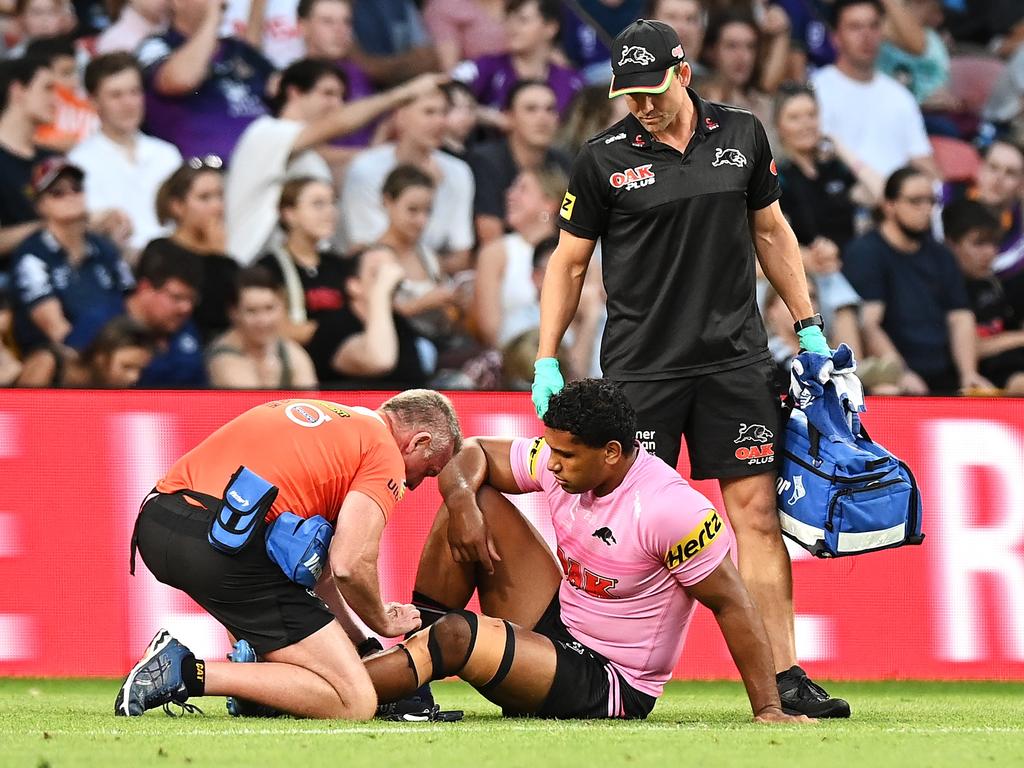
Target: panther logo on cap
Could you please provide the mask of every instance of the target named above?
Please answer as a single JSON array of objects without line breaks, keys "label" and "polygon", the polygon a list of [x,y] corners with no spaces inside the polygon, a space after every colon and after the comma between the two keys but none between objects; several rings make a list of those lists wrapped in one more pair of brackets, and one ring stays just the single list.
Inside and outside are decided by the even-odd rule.
[{"label": "panther logo on cap", "polygon": [[618,66],[623,66],[630,63],[636,64],[642,66],[647,66],[655,61],[655,56],[642,46],[627,46],[623,48]]}]

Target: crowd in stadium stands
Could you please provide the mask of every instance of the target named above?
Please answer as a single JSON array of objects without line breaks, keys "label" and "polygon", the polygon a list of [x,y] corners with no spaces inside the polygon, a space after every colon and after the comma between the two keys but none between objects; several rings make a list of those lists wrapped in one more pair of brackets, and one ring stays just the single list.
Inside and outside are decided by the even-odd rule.
[{"label": "crowd in stadium stands", "polygon": [[[695,76],[694,88],[707,98],[751,110],[765,124],[777,161],[783,208],[799,240],[808,277],[832,343],[850,343],[869,391],[889,394],[1024,393],[1024,2],[1011,0],[17,0],[3,0],[0,15],[0,386],[296,388],[529,388],[538,335],[540,287],[573,157],[588,137],[626,115],[623,99],[607,100],[612,37],[637,17],[657,18],[676,28]],[[598,252],[561,358],[571,376],[598,375],[604,304]],[[764,279],[758,298],[781,375],[797,348],[791,317]]]}]

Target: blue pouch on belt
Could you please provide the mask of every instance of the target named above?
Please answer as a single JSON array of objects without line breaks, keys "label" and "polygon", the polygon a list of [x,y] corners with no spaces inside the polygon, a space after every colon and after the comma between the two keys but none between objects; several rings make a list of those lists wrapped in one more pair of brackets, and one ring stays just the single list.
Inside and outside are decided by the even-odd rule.
[{"label": "blue pouch on belt", "polygon": [[224,491],[222,503],[211,522],[208,534],[208,541],[215,550],[232,555],[241,551],[261,528],[266,515],[278,495],[278,488],[241,465],[229,481]]},{"label": "blue pouch on belt", "polygon": [[266,530],[266,550],[271,560],[277,564],[291,581],[311,589],[319,579],[328,556],[328,551],[334,527],[321,515],[304,518],[285,510]]}]

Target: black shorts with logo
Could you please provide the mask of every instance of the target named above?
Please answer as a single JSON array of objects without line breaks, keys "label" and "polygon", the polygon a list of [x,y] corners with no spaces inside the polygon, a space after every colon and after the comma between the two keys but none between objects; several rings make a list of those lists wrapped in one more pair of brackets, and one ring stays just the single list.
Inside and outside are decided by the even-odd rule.
[{"label": "black shorts with logo", "polygon": [[140,511],[136,529],[138,552],[148,568],[160,582],[184,591],[237,638],[246,638],[260,655],[291,645],[313,634],[333,620],[333,615],[320,598],[291,581],[267,555],[261,535],[238,554],[228,555],[215,550],[206,539],[212,512],[188,503],[182,493],[162,494],[157,493],[145,503]]},{"label": "black shorts with logo", "polygon": [[781,395],[775,377],[775,366],[769,359],[733,369],[699,376],[666,380],[617,382],[637,413],[638,439],[645,448],[673,467],[677,465],[681,439],[685,435],[692,475],[696,479],[741,477],[776,471],[775,452],[781,438],[782,420]]},{"label": "black shorts with logo", "polygon": [[[560,719],[593,719],[610,718],[645,719],[656,704],[656,698],[632,688],[602,655],[586,647],[573,637],[562,621],[557,591],[551,602],[532,631],[547,637],[554,645],[557,657],[555,676],[550,690],[539,712],[529,714],[540,717]],[[510,717],[528,714],[505,709],[503,714]]]}]

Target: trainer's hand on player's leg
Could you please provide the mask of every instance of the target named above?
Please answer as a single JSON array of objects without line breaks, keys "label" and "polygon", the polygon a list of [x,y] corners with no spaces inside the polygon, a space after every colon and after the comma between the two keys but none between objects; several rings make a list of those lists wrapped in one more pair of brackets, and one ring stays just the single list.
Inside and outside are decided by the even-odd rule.
[{"label": "trainer's hand on player's leg", "polygon": [[542,418],[547,410],[550,397],[560,391],[565,385],[559,366],[558,360],[554,358],[542,358],[534,362],[535,377],[532,387],[532,398],[538,417]]},{"label": "trainer's hand on player's leg", "polygon": [[412,605],[393,602],[384,605],[387,624],[380,633],[387,637],[399,637],[420,628],[421,624],[420,611]]},{"label": "trainer's hand on player's leg", "polygon": [[786,715],[780,707],[772,706],[762,708],[754,717],[754,721],[758,723],[806,724],[815,723],[818,720],[810,718],[805,715]]}]

